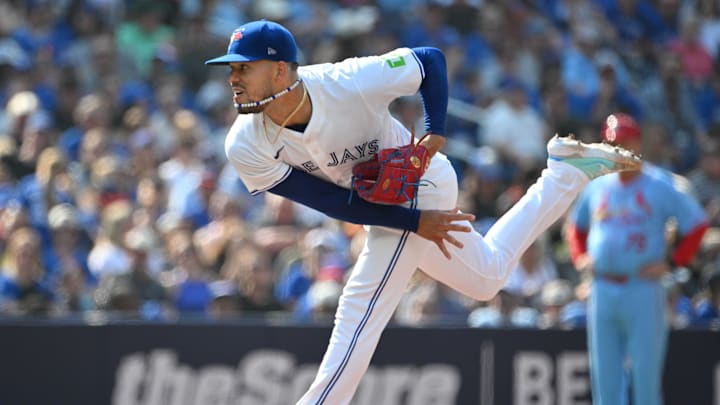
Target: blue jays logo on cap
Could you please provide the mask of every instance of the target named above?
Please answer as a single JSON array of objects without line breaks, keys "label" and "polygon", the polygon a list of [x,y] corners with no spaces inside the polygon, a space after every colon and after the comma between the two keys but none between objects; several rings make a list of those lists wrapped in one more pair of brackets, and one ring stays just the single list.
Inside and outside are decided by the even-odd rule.
[{"label": "blue jays logo on cap", "polygon": [[260,60],[266,60],[292,62],[297,63],[297,46],[293,36],[286,28],[277,23],[265,20],[260,20],[247,23],[234,30],[231,36],[226,55],[206,61],[206,65],[222,65],[234,62],[244,62]]},{"label": "blue jays logo on cap", "polygon": [[232,47],[234,42],[238,41],[243,38],[242,28],[238,28],[232,33],[229,44],[228,43],[227,54],[231,53]]}]

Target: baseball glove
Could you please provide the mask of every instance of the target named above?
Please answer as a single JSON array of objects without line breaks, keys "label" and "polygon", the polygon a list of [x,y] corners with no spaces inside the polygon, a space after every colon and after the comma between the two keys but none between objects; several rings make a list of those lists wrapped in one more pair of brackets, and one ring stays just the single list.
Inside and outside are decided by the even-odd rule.
[{"label": "baseball glove", "polygon": [[420,145],[421,139],[417,144],[413,143],[396,148],[387,148],[380,151],[369,161],[362,162],[354,166],[352,171],[353,177],[352,187],[361,198],[370,202],[388,204],[400,204],[414,199],[421,178],[429,164],[430,158],[429,152],[424,146]]}]

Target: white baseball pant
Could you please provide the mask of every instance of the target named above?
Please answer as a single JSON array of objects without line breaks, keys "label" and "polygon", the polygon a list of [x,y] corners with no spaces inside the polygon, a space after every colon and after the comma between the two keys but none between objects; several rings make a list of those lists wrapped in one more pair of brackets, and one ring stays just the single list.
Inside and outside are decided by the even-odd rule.
[{"label": "white baseball pant", "polygon": [[[522,254],[536,238],[563,215],[589,180],[581,171],[565,163],[548,160],[548,166],[534,185],[530,187],[522,199],[495,223],[484,237],[477,232],[453,234],[465,245],[463,249],[448,246],[453,259],[448,260],[435,245],[414,233],[374,226],[370,228],[366,244],[343,291],[329,344],[314,381],[297,405],[342,405],[349,404],[368,366],[382,332],[393,314],[414,271],[419,268],[435,279],[474,299],[488,300],[498,293]],[[450,210],[456,207],[458,190],[456,174],[446,157],[438,154],[433,159],[423,179],[428,179],[435,185],[419,187],[418,209]]]}]

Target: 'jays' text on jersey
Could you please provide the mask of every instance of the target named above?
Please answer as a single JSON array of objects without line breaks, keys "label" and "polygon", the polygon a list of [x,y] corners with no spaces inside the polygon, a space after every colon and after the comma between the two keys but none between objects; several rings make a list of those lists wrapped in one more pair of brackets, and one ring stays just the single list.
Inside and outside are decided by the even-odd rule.
[{"label": "'jays' text on jersey", "polygon": [[400,122],[393,118],[389,112],[389,105],[395,98],[416,94],[424,76],[421,64],[409,48],[400,48],[385,55],[350,59],[334,64],[322,64],[299,67],[298,73],[309,94],[313,106],[311,119],[303,133],[286,128],[274,144],[270,142],[280,127],[262,114],[239,115],[229,132],[225,142],[226,155],[250,192],[254,194],[270,189],[285,179],[293,168],[304,171],[346,188],[350,186],[352,167],[359,162],[368,160],[381,149],[410,143],[410,134]]}]

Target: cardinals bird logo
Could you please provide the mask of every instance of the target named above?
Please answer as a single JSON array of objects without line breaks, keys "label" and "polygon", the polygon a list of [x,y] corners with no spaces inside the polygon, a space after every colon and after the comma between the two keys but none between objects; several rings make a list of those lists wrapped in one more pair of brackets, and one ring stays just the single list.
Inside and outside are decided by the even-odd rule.
[{"label": "cardinals bird logo", "polygon": [[618,118],[614,115],[609,115],[606,120],[606,124],[605,137],[608,142],[614,142],[616,139],[616,130],[618,126]]}]

